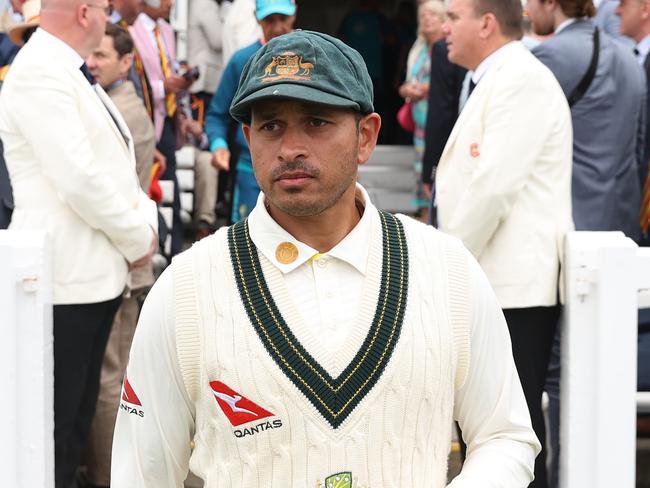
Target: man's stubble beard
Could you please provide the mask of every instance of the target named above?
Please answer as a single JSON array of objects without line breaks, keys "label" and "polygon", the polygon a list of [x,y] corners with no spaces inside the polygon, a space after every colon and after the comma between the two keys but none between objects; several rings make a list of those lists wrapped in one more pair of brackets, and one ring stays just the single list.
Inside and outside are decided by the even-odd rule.
[{"label": "man's stubble beard", "polygon": [[[332,195],[325,194],[323,199],[317,199],[312,201],[308,201],[303,204],[290,205],[286,204],[282,201],[275,201],[271,194],[270,200],[273,205],[283,212],[294,217],[305,217],[316,216],[324,212],[335,205],[342,197],[348,189],[356,180],[356,170],[347,175],[349,176],[333,189]],[[275,174],[280,174],[284,171],[291,170],[299,170],[308,172],[318,178],[320,171],[311,167],[307,161],[298,160],[284,164],[272,173]],[[358,137],[357,142],[344,159],[348,163],[340,168],[356,167],[356,163],[358,154]],[[304,190],[297,190],[294,193],[299,196]],[[290,190],[286,193],[292,193]]]}]

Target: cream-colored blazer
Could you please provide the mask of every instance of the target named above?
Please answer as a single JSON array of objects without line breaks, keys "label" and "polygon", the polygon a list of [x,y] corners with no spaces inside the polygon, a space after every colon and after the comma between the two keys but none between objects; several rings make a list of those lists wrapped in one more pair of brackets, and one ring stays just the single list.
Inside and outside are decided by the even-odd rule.
[{"label": "cream-colored blazer", "polygon": [[439,225],[442,230],[460,238],[478,260],[488,277],[503,308],[518,308],[553,305],[557,303],[559,274],[564,234],[572,229],[571,204],[572,130],[569,107],[560,86],[551,72],[518,42],[506,46],[502,56],[498,57],[479,82],[460,115],[443,152],[436,175],[436,184]]},{"label": "cream-colored blazer", "polygon": [[48,231],[51,240],[54,304],[77,304],[98,302],[114,298],[121,294],[127,281],[128,264],[147,254],[157,222],[155,204],[141,191],[135,169],[135,162],[131,135],[120,114],[104,91],[97,85],[91,86],[64,50],[39,29],[18,54],[4,83],[0,99],[0,136],[4,144],[5,156],[14,192],[15,207],[10,229],[34,229]]}]

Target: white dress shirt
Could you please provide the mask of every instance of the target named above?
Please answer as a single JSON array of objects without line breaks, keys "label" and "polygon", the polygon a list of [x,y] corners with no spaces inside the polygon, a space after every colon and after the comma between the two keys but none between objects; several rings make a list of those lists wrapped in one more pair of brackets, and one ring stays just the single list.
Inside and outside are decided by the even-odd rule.
[{"label": "white dress shirt", "polygon": [[508,51],[514,48],[515,45],[520,44],[521,41],[511,41],[506,44],[495,51],[484,59],[477,67],[473,72],[471,77],[472,81],[476,84],[480,81],[483,76],[495,62],[504,56],[507,56]]},{"label": "white dress shirt", "polygon": [[650,35],[645,36],[636,46],[636,54],[637,60],[642,67],[647,57],[650,52]]}]

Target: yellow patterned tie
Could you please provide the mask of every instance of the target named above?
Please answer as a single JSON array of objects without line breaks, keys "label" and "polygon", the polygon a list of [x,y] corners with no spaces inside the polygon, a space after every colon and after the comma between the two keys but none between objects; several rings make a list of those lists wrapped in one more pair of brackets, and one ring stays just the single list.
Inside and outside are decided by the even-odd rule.
[{"label": "yellow patterned tie", "polygon": [[[172,74],[168,59],[164,49],[162,40],[159,29],[156,25],[153,30],[158,48],[163,74],[167,80]],[[176,96],[172,93],[166,94],[166,106],[167,114],[170,118],[176,113]]]}]

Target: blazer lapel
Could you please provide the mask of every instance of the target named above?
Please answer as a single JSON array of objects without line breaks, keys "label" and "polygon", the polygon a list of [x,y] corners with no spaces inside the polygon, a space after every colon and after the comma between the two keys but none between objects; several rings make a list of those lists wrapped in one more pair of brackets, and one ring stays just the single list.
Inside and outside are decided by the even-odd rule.
[{"label": "blazer lapel", "polygon": [[488,70],[483,76],[468,99],[455,124],[444,148],[439,164],[443,162],[446,158],[447,154],[452,148],[459,133],[465,125],[467,119],[476,117],[475,112],[485,104],[485,94],[492,80],[491,80],[495,72],[501,69],[504,63],[511,62],[511,56],[504,56],[498,60],[497,59],[494,65],[490,66]]},{"label": "blazer lapel", "polygon": [[95,85],[95,91],[100,101],[104,107],[104,111],[106,114],[115,133],[124,144],[127,149],[129,149],[132,143],[132,138],[129,130],[119,112],[108,95],[106,93],[99,85]]}]

